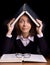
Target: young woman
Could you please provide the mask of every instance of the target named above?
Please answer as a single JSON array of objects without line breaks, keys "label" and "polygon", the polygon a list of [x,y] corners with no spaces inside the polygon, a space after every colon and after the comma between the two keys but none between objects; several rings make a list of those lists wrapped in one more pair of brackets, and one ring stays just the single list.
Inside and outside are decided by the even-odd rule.
[{"label": "young woman", "polygon": [[[6,53],[30,53],[35,54],[39,53],[44,55],[44,57],[47,53],[47,44],[44,38],[43,32],[42,31],[43,25],[41,20],[37,19],[36,20],[40,25],[40,27],[37,27],[30,19],[26,14],[25,14],[21,16],[17,23],[13,26],[12,25],[15,20],[15,18],[14,18],[7,24],[8,28],[8,31],[6,35],[5,42],[3,46],[3,54]],[[17,31],[16,36],[15,38],[12,34],[12,33],[14,29],[15,25],[16,27],[16,33]],[[38,49],[40,50],[37,50]]]}]

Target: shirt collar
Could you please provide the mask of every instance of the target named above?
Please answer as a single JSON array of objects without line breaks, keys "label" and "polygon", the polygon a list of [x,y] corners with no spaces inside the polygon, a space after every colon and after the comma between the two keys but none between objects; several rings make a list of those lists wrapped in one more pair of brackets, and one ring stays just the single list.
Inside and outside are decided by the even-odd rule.
[{"label": "shirt collar", "polygon": [[28,38],[23,38],[23,36],[19,36],[19,34],[16,38],[17,41],[18,39],[27,40],[34,41],[34,36],[28,36]]}]

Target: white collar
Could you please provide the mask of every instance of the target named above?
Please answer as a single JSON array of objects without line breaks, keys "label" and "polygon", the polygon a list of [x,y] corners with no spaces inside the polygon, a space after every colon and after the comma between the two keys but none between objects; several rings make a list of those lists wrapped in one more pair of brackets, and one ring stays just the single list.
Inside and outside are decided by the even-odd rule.
[{"label": "white collar", "polygon": [[27,40],[34,41],[34,36],[30,36],[27,38],[23,38],[23,36],[19,36],[19,34],[16,38],[17,41],[18,39]]}]

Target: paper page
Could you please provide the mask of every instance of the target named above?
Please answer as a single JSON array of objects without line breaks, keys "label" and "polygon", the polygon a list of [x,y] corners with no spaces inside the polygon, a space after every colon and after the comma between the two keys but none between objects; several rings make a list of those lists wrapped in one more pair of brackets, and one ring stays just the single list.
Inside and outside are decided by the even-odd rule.
[{"label": "paper page", "polygon": [[0,62],[22,62],[22,57],[18,58],[17,59],[16,54],[3,54],[0,60]]},{"label": "paper page", "polygon": [[34,54],[30,54],[24,53],[26,54],[17,53],[19,54],[15,53],[17,54],[3,54],[0,60],[0,62],[20,62],[24,61],[31,62],[47,62],[47,61],[43,55]]},{"label": "paper page", "polygon": [[32,55],[28,58],[25,58],[24,56],[24,61],[36,62],[47,62],[47,61],[44,57],[43,55],[31,54]]}]

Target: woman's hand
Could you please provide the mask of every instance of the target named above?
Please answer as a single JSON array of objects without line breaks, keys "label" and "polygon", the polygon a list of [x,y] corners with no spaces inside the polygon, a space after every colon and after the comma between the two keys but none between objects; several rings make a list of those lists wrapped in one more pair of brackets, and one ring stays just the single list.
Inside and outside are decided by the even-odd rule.
[{"label": "woman's hand", "polygon": [[36,27],[37,34],[41,35],[42,33],[43,35],[42,31],[43,25],[41,20],[37,19],[36,20],[40,25],[40,27]]},{"label": "woman's hand", "polygon": [[14,25],[12,25],[15,20],[15,18],[14,18],[11,20],[10,21],[7,25],[8,26],[8,30],[7,34],[10,35],[11,35],[12,32],[14,28]]}]

